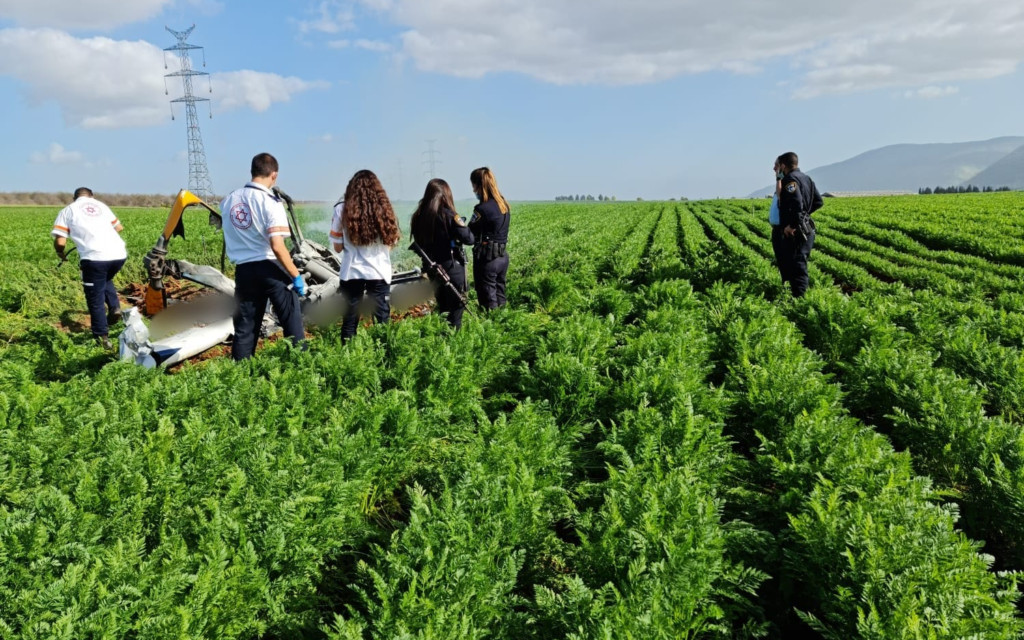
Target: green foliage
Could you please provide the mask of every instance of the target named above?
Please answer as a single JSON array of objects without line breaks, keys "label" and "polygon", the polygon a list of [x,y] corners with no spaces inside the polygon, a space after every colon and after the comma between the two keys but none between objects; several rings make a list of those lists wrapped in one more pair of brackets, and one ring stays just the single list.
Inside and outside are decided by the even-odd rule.
[{"label": "green foliage", "polygon": [[[831,201],[816,215],[820,239],[811,258],[812,288],[803,300],[791,301],[773,265],[765,201],[516,205],[510,240],[509,308],[470,315],[456,334],[437,315],[368,329],[344,344],[336,327],[318,330],[307,353],[279,341],[242,365],[221,359],[184,367],[174,375],[117,364],[89,339],[80,282],[72,263],[57,271],[48,236],[55,207],[0,211],[4,278],[0,291],[0,637],[37,638],[721,638],[1016,638],[1023,634],[1014,570],[1024,569],[1024,319],[1018,193]],[[131,259],[116,284],[142,281],[141,259],[161,228],[167,210],[120,210]],[[178,256],[212,265],[219,261],[219,235],[190,218],[188,240],[174,240]]]}]

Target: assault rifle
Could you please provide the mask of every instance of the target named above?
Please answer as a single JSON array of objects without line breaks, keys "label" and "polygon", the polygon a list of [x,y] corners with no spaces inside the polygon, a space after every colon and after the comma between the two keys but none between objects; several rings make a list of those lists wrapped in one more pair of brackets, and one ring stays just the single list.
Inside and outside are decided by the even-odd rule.
[{"label": "assault rifle", "polygon": [[464,306],[468,306],[466,295],[457,288],[450,278],[448,274],[442,266],[432,260],[422,248],[414,241],[409,248],[421,258],[426,266],[427,274],[436,277],[441,283],[444,288],[457,296]]}]

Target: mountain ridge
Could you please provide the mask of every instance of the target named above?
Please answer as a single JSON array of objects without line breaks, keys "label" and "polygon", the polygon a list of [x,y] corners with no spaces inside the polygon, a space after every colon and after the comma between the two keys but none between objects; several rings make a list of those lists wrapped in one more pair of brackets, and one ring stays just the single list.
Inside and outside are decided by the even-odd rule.
[{"label": "mountain ridge", "polygon": [[[980,186],[1024,188],[1024,136],[1003,136],[987,140],[950,143],[898,143],[869,150],[843,161],[815,168],[807,171],[823,193],[827,191],[858,192],[869,191],[913,191],[926,187],[974,184]],[[1018,175],[1013,185],[997,179],[998,184],[977,181],[978,176],[987,180]],[[773,187],[767,186],[753,192],[750,197],[759,197],[771,194]]]}]

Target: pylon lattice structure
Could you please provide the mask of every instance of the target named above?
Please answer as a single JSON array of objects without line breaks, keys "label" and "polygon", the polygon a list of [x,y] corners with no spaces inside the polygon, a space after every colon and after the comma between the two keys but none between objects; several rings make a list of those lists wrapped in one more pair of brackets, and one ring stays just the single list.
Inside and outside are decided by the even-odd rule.
[{"label": "pylon lattice structure", "polygon": [[[210,102],[208,98],[195,97],[193,90],[193,78],[197,76],[207,76],[209,82],[209,74],[192,68],[191,51],[203,51],[203,66],[206,66],[203,48],[186,42],[195,27],[193,24],[188,30],[178,31],[165,27],[178,41],[176,45],[165,49],[165,69],[167,68],[166,53],[172,51],[178,58],[180,67],[178,71],[165,75],[165,93],[167,93],[166,78],[181,78],[184,90],[184,96],[171,100],[171,115],[174,120],[174,103],[183,103],[185,107],[187,125],[189,172],[188,189],[204,200],[210,201],[214,195],[208,170],[204,147],[198,121],[196,102]],[[212,119],[212,108],[209,115]]]},{"label": "pylon lattice structure", "polygon": [[436,139],[428,140],[427,139],[428,149],[422,153],[428,157],[423,162],[428,168],[426,172],[429,176],[432,179],[436,178],[436,172],[437,166],[442,163],[438,158],[440,152],[435,147]]}]

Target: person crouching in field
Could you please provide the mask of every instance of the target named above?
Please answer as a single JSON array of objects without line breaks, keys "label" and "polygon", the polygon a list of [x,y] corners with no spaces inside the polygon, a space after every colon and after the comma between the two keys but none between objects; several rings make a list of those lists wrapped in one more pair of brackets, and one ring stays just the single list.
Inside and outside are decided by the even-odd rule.
[{"label": "person crouching in field", "polygon": [[[411,228],[414,241],[421,247],[428,257],[445,271],[455,288],[464,294],[467,290],[466,261],[463,245],[473,245],[474,237],[464,221],[456,213],[451,190],[447,182],[440,179],[434,179],[428,182],[423,196],[411,219]],[[463,300],[441,282],[437,276],[432,275],[431,279],[434,286],[438,312],[446,313],[449,324],[457,330],[461,327],[462,318],[465,305]],[[422,268],[428,269],[425,263]]]},{"label": "person crouching in field", "polygon": [[392,275],[390,251],[401,239],[398,224],[391,202],[377,176],[369,170],[359,170],[349,181],[344,196],[336,203],[330,234],[334,249],[341,254],[340,282],[339,289],[347,304],[342,324],[342,337],[344,341],[355,336],[360,317],[359,307],[364,294],[372,298],[375,304],[374,321],[385,324],[390,318],[390,286]]},{"label": "person crouching in field", "polygon": [[473,252],[473,266],[474,284],[480,306],[488,310],[504,306],[506,302],[506,278],[509,265],[509,259],[506,248],[510,218],[509,206],[499,190],[493,173],[488,167],[481,167],[471,172],[471,185],[480,202],[475,208],[469,226],[476,240]]},{"label": "person crouching in field", "polygon": [[61,261],[66,260],[66,242],[69,237],[79,252],[81,272],[85,296],[91,319],[91,330],[96,339],[107,350],[112,347],[108,337],[109,327],[120,319],[120,302],[112,279],[121,270],[127,258],[126,245],[120,234],[124,227],[107,205],[94,198],[91,190],[82,186],[74,192],[74,201],[59,212],[51,232],[54,239],[54,248]]},{"label": "person crouching in field", "polygon": [[809,285],[808,262],[817,231],[810,215],[823,206],[823,200],[816,186],[811,178],[799,170],[797,153],[789,152],[779,156],[777,160],[777,176],[780,182],[779,195],[779,223],[772,228],[772,244],[783,281],[789,280],[793,297],[802,297]]}]

